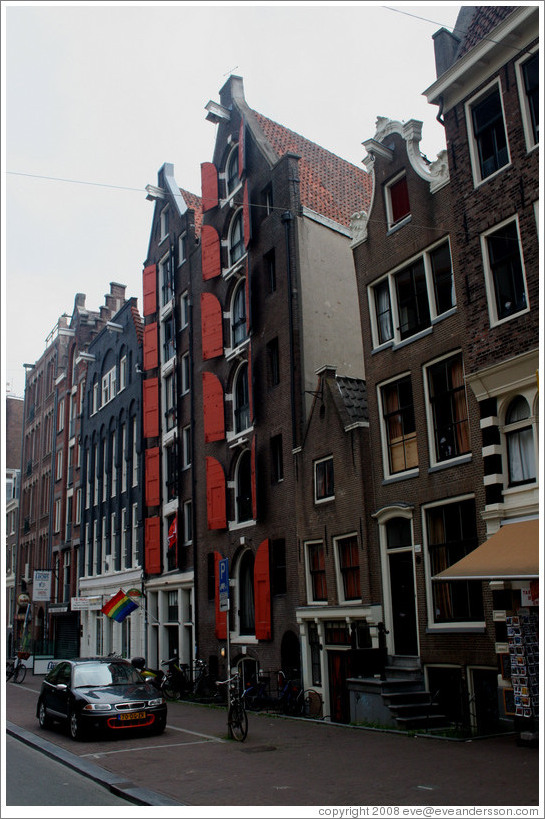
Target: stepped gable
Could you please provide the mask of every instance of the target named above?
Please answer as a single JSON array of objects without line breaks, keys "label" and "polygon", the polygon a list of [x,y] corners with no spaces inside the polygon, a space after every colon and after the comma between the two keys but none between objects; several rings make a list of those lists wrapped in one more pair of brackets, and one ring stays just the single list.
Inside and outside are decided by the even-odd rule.
[{"label": "stepped gable", "polygon": [[363,169],[358,167],[257,112],[251,109],[270,144],[279,157],[291,152],[301,157],[299,164],[300,174],[300,192],[302,204],[311,210],[328,218],[348,228],[352,214],[369,208],[372,191],[372,181],[370,175]]},{"label": "stepped gable", "polygon": [[336,376],[337,385],[346,411],[351,423],[362,422],[368,422],[369,418],[367,398],[366,383],[364,380],[350,377]]},{"label": "stepped gable", "polygon": [[[514,11],[518,7],[506,6],[480,6],[475,8],[474,14],[468,24],[466,32],[460,43],[456,56],[457,60],[485,38],[494,28]],[[456,28],[453,33],[456,34]]]},{"label": "stepped gable", "polygon": [[188,208],[194,211],[195,215],[195,231],[196,235],[200,235],[202,223],[202,198],[199,196],[184,189],[180,188],[180,192]]}]

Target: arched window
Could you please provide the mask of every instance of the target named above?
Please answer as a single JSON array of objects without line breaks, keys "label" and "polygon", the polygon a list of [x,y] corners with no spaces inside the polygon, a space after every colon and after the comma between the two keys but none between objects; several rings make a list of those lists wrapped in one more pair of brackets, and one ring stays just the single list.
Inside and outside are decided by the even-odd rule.
[{"label": "arched window", "polygon": [[234,400],[234,410],[235,432],[239,433],[248,428],[250,424],[249,391],[248,384],[248,364],[243,364],[239,370],[235,379]]},{"label": "arched window", "polygon": [[507,445],[509,481],[509,486],[515,486],[536,481],[536,471],[533,430],[528,402],[523,396],[517,396],[509,404],[505,418],[505,433]]},{"label": "arched window", "polygon": [[227,194],[229,194],[239,185],[239,167],[238,160],[239,148],[238,150],[238,143],[233,149],[229,155],[226,167],[226,186]]},{"label": "arched window", "polygon": [[234,295],[232,303],[231,321],[232,337],[232,346],[236,347],[246,339],[247,335],[246,312],[245,283],[243,280],[237,288]]},{"label": "arched window", "polygon": [[254,554],[248,549],[242,556],[239,566],[238,580],[239,582],[239,616],[240,634],[255,634],[255,612],[254,589]]},{"label": "arched window", "polygon": [[229,237],[229,252],[230,266],[234,265],[244,254],[245,250],[244,243],[243,212],[242,208],[237,211],[234,217],[231,225]]},{"label": "arched window", "polygon": [[236,518],[238,523],[251,520],[253,516],[252,501],[251,455],[248,449],[242,453],[237,466],[236,479]]}]

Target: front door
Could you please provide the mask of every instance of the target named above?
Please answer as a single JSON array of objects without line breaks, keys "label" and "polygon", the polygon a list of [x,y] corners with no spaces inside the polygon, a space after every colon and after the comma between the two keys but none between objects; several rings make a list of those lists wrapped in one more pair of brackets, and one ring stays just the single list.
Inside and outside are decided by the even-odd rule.
[{"label": "front door", "polygon": [[350,723],[350,709],[349,694],[347,686],[347,679],[350,675],[350,655],[348,651],[328,651],[329,695],[330,702],[331,720],[335,722],[346,723]]},{"label": "front door", "polygon": [[398,552],[390,551],[388,555],[389,565],[391,600],[391,611],[393,635],[394,653],[398,655],[418,656],[417,626],[415,602],[415,588],[413,558],[412,549]]}]

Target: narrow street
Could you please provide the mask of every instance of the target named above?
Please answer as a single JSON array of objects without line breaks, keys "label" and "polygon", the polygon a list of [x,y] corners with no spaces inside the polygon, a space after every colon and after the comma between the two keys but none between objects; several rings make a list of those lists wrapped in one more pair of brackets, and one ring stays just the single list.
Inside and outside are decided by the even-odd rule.
[{"label": "narrow street", "polygon": [[466,742],[455,742],[347,727],[318,721],[283,718],[268,714],[249,714],[249,731],[247,741],[239,744],[227,738],[226,714],[223,708],[183,703],[170,703],[167,730],[159,737],[131,737],[74,742],[60,726],[42,732],[34,715],[41,678],[28,675],[23,685],[6,685],[6,716],[8,735],[28,732],[40,742],[46,740],[61,754],[67,751],[83,763],[90,763],[125,785],[143,788],[183,806],[428,806],[537,806],[539,802],[539,750],[518,746],[514,735]]}]

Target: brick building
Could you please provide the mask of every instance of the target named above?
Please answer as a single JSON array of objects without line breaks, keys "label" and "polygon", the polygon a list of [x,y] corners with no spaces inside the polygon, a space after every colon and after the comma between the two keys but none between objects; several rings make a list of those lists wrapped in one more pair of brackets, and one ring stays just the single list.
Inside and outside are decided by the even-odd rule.
[{"label": "brick building", "polygon": [[429,102],[438,105],[445,127],[451,173],[452,209],[452,233],[463,290],[466,383],[477,402],[480,451],[483,463],[482,486],[484,497],[479,512],[486,540],[471,557],[449,570],[450,577],[480,576],[493,591],[500,715],[513,716],[522,728],[538,721],[537,678],[539,659],[537,638],[539,565],[538,550],[539,483],[538,468],[539,266],[538,253],[539,183],[539,10],[536,6],[466,7],[461,10],[454,36],[442,29],[435,36],[437,79],[425,92]]},{"label": "brick building", "polygon": [[111,315],[88,346],[86,353],[87,373],[81,411],[81,502],[81,533],[78,565],[79,587],[78,601],[82,632],[80,656],[108,655],[112,651],[126,657],[140,656],[144,653],[145,615],[142,605],[120,624],[102,614],[101,609],[120,589],[140,600],[143,590],[143,518],[142,385],[141,381],[143,328],[136,298],[120,299],[123,305]]},{"label": "brick building", "polygon": [[24,402],[22,398],[7,394],[6,399],[4,422],[4,427],[6,498],[5,517],[6,521],[5,566],[5,594],[6,652],[8,657],[12,656],[14,648],[13,641],[13,621],[15,610],[15,598],[17,547],[21,467],[21,444],[24,408]]},{"label": "brick building", "polygon": [[[246,679],[258,671],[273,672],[280,669],[301,674],[301,647],[296,613],[302,557],[296,525],[297,457],[316,385],[315,372],[327,362],[351,378],[363,378],[363,356],[358,327],[357,300],[348,227],[350,216],[370,196],[367,173],[251,109],[245,100],[242,79],[233,75],[220,91],[220,101],[207,103],[208,119],[218,125],[213,161],[202,165],[202,276],[194,296],[195,327],[200,329],[194,349],[195,389],[203,408],[195,416],[197,486],[206,488],[206,501],[197,508],[197,610],[200,656],[225,674],[227,649],[232,669],[239,667]],[[221,559],[228,559],[230,584],[230,614],[219,608],[218,566]]]},{"label": "brick building", "polygon": [[166,163],[159,171],[157,186],[147,185],[148,200],[155,202],[148,251],[143,273],[144,300],[143,393],[143,441],[145,465],[145,588],[148,623],[146,657],[151,665],[159,667],[161,661],[177,655],[183,663],[190,665],[195,655],[197,625],[195,621],[194,576],[195,555],[194,524],[197,501],[195,497],[195,401],[199,399],[194,383],[194,353],[196,326],[194,320],[195,281],[201,278],[200,226],[202,217],[200,197],[177,187],[171,163]]}]

